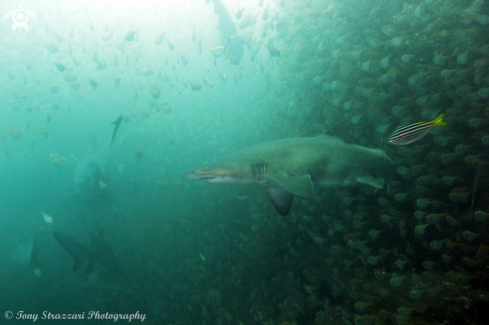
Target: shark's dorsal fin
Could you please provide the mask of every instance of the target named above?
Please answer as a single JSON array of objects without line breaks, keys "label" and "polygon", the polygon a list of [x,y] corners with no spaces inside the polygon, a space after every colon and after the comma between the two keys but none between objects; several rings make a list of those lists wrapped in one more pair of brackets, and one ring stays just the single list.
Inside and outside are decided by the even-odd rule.
[{"label": "shark's dorsal fin", "polygon": [[266,191],[269,198],[271,202],[279,213],[283,216],[286,216],[289,212],[294,198],[293,194],[281,188],[267,188]]}]

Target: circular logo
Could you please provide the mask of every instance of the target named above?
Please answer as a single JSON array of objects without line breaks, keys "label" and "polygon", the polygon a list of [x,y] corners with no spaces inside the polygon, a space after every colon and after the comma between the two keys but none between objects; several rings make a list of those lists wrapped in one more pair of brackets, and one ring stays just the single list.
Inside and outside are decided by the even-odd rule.
[{"label": "circular logo", "polygon": [[13,16],[13,20],[14,26],[13,24],[12,28],[14,31],[16,27],[20,29],[25,28],[26,32],[28,30],[28,26],[27,24],[28,20],[28,16],[27,12],[23,9],[17,9],[12,16]]},{"label": "circular logo", "polygon": [[6,18],[12,16],[13,23],[12,28],[13,31],[19,30],[20,32],[23,29],[27,31],[29,30],[28,21],[30,16],[37,18],[37,16],[28,10],[23,9],[23,8],[22,4],[19,4],[19,8],[15,10],[13,10],[6,14],[3,18]]},{"label": "circular logo", "polygon": [[5,314],[5,318],[7,319],[11,319],[13,317],[13,313],[10,311],[6,311]]}]

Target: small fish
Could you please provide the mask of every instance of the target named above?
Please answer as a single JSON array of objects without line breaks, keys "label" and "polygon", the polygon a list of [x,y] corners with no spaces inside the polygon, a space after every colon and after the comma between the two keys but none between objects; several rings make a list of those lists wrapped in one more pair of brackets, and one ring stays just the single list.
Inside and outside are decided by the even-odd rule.
[{"label": "small fish", "polygon": [[396,129],[391,135],[389,139],[389,143],[396,145],[406,145],[416,141],[422,138],[428,134],[434,126],[443,126],[448,124],[443,120],[445,114],[441,114],[441,115],[431,121],[422,121],[412,122],[401,126]]},{"label": "small fish", "polygon": [[271,57],[278,57],[280,55],[280,51],[274,47],[266,45],[265,43],[264,45],[268,50]]},{"label": "small fish", "polygon": [[236,12],[235,16],[237,19],[241,19],[242,18],[242,14],[246,7],[245,7],[241,9],[240,9]]},{"label": "small fish", "polygon": [[161,106],[157,107],[157,110],[160,111],[164,112],[166,114],[170,114],[172,111],[172,107],[168,102],[164,102]]},{"label": "small fish", "polygon": [[98,182],[100,189],[103,191],[106,187],[107,189],[107,184],[101,180],[99,180],[99,184]]},{"label": "small fish", "polygon": [[194,91],[198,91],[201,90],[201,85],[194,81],[187,79],[187,80],[191,87]]},{"label": "small fish", "polygon": [[38,277],[42,276],[41,275],[41,270],[39,268],[35,268],[34,270],[34,274]]},{"label": "small fish", "polygon": [[240,200],[244,200],[248,199],[252,197],[250,194],[242,193],[241,193],[237,195],[237,199]]},{"label": "small fish", "polygon": [[144,67],[140,67],[134,66],[134,68],[135,68],[144,76],[148,76],[153,73],[151,71],[149,68],[142,66]]},{"label": "small fish", "polygon": [[108,41],[112,38],[115,28],[114,26],[111,30],[108,29],[108,25],[106,28],[106,33],[102,36],[102,40],[104,41]]},{"label": "small fish", "polygon": [[159,45],[163,43],[166,32],[165,32],[161,34],[160,34],[155,41],[156,44]]},{"label": "small fish", "polygon": [[122,164],[120,164],[118,168],[118,171],[121,173],[119,174],[123,174],[124,169],[124,165]]},{"label": "small fish", "polygon": [[139,31],[139,27],[138,29],[128,31],[125,37],[125,40],[128,41],[134,41],[136,33]]},{"label": "small fish", "polygon": [[54,222],[54,218],[51,216],[47,214],[42,211],[41,212],[41,213],[43,216],[44,221],[47,223],[53,224],[52,223]]},{"label": "small fish", "polygon": [[143,152],[139,150],[138,150],[134,152],[134,156],[135,155],[137,159],[139,159],[143,156]]},{"label": "small fish", "polygon": [[215,58],[217,58],[226,53],[226,48],[223,46],[216,46],[208,49]]},{"label": "small fish", "polygon": [[57,85],[50,85],[49,87],[48,85],[48,89],[52,94],[53,92],[53,94],[58,92],[59,90],[59,86]]},{"label": "small fish", "polygon": [[201,259],[205,262],[206,260],[204,256],[199,252],[198,252]]}]

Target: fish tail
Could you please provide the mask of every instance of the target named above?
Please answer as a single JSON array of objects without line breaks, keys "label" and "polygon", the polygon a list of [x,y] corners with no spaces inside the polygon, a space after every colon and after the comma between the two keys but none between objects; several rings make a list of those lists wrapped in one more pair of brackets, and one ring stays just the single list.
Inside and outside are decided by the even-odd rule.
[{"label": "fish tail", "polygon": [[430,122],[433,123],[433,126],[441,126],[448,125],[448,123],[444,121],[443,120],[443,119],[445,115],[446,114],[442,114],[440,115],[432,121]]}]

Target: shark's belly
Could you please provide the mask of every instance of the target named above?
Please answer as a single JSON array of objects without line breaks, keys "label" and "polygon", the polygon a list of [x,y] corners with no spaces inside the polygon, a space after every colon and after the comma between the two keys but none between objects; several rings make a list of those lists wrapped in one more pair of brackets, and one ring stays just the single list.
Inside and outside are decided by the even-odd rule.
[{"label": "shark's belly", "polygon": [[74,181],[74,185],[80,186],[90,181],[93,184],[97,184],[102,178],[102,173],[100,167],[96,158],[92,158],[87,160],[81,161],[78,165],[75,172]]}]

